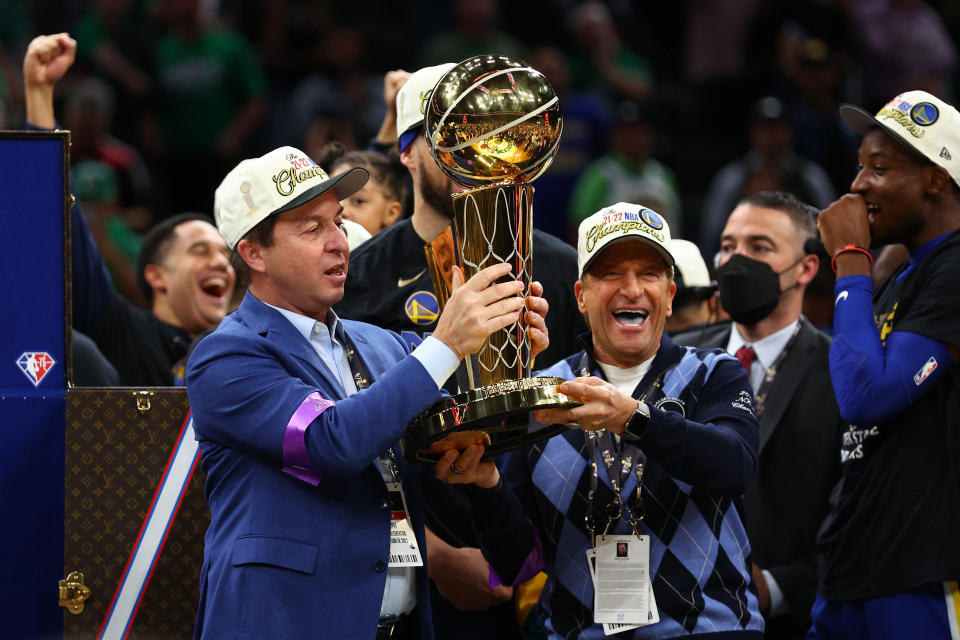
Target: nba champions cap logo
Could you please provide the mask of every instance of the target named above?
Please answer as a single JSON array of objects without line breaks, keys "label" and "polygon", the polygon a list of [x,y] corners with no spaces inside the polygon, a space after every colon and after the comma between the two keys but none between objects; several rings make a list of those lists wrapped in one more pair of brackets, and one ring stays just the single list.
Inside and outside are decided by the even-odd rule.
[{"label": "nba champions cap logo", "polygon": [[637,239],[649,243],[661,254],[668,265],[672,266],[676,263],[671,251],[671,239],[669,227],[663,217],[654,211],[642,205],[621,202],[600,210],[583,220],[579,225],[578,240],[578,259],[579,273],[581,277],[595,258],[604,248],[612,243],[629,239]]},{"label": "nba champions cap logo", "polygon": [[242,161],[226,176],[215,192],[214,215],[218,228],[231,249],[235,248],[240,239],[257,224],[269,216],[296,208],[334,188],[337,200],[343,200],[363,187],[369,175],[365,168],[356,167],[331,179],[306,153],[285,145],[260,157]]},{"label": "nba champions cap logo", "polygon": [[925,91],[915,90],[901,93],[890,101],[873,116],[858,106],[845,104],[840,107],[840,114],[843,120],[859,133],[864,134],[872,128],[879,126],[908,148],[947,170],[953,181],[960,185],[960,113],[951,105]]}]

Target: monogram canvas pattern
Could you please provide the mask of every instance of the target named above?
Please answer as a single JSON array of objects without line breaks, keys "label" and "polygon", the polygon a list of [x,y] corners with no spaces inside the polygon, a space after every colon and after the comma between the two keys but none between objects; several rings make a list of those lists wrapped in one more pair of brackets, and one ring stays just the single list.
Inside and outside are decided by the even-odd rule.
[{"label": "monogram canvas pattern", "polygon": [[[64,638],[95,638],[104,619],[189,409],[185,389],[151,389],[149,410],[139,412],[133,389],[72,389],[67,392],[65,446],[64,574],[79,569],[92,592],[81,615],[64,614]],[[191,637],[195,621],[204,534],[210,519],[204,496],[204,475],[197,465],[155,568],[128,638],[153,638]]]}]

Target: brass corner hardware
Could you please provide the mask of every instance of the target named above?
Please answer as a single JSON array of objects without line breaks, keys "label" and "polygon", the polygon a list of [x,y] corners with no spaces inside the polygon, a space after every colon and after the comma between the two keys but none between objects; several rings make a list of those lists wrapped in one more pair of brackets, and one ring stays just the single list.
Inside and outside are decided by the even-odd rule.
[{"label": "brass corner hardware", "polygon": [[142,414],[149,412],[151,408],[151,403],[150,399],[153,395],[153,392],[149,391],[135,391],[133,394],[136,400],[136,406],[138,411]]},{"label": "brass corner hardware", "polygon": [[84,577],[82,573],[78,571],[71,571],[65,579],[59,581],[59,605],[66,608],[71,613],[75,615],[82,613],[84,606],[84,601],[90,597],[91,591],[84,583]]}]

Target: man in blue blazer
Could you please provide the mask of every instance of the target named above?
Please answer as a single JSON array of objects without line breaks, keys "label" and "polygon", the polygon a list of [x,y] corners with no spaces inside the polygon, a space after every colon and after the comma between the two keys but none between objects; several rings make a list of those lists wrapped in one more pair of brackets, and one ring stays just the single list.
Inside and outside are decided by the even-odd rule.
[{"label": "man in blue blazer", "polygon": [[[462,272],[454,268],[454,291],[432,336],[411,353],[397,335],[364,323],[340,320],[330,307],[342,297],[349,255],[339,202],[361,188],[368,178],[365,169],[355,169],[331,179],[301,151],[285,146],[258,158],[242,161],[216,189],[215,218],[240,276],[250,283],[240,308],[197,346],[187,368],[187,386],[207,480],[206,491],[212,518],[206,535],[196,636],[204,638],[432,638],[419,477],[394,453],[409,421],[442,397],[440,388],[465,354],[477,351],[490,333],[517,321],[524,305],[519,281],[493,283],[510,272],[508,264],[489,267],[464,283]],[[535,351],[545,347],[544,299],[530,296],[526,301]]]}]

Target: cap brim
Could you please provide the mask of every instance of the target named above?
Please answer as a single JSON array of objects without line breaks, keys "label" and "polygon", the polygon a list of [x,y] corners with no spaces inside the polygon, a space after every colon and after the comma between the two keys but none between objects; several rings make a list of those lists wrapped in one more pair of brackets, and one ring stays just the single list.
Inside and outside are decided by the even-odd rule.
[{"label": "cap brim", "polygon": [[860,107],[849,103],[844,103],[839,108],[839,113],[842,120],[861,135],[866,134],[869,129],[876,127],[886,127],[881,123],[871,114]]},{"label": "cap brim", "polygon": [[581,276],[585,273],[596,259],[605,250],[611,246],[628,241],[636,241],[645,243],[657,250],[664,259],[668,267],[675,267],[675,260],[672,254],[659,244],[647,238],[636,235],[632,235],[615,239],[604,245],[585,262],[581,271]]},{"label": "cap brim", "polygon": [[419,124],[400,135],[399,140],[399,150],[401,153],[406,150],[409,145],[415,140],[418,135],[422,135],[423,128]]},{"label": "cap brim", "polygon": [[916,148],[911,145],[894,129],[888,126],[860,107],[845,102],[839,108],[839,114],[844,122],[860,134],[864,135],[873,128],[880,128],[891,136],[906,149],[916,156],[926,161],[931,161]]},{"label": "cap brim", "polygon": [[364,167],[354,167],[343,173],[328,179],[312,187],[282,207],[273,211],[271,215],[291,210],[309,202],[333,188],[338,201],[342,201],[357,192],[365,185],[369,178],[369,173]]}]

